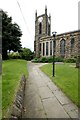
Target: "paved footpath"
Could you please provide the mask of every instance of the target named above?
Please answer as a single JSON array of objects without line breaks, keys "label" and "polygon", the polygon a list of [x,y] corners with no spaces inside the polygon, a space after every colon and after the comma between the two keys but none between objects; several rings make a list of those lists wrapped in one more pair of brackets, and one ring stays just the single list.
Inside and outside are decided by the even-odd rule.
[{"label": "paved footpath", "polygon": [[21,117],[26,118],[78,118],[78,110],[77,106],[72,103],[62,92],[50,79],[49,77],[42,72],[42,71],[38,68],[44,64],[45,63],[34,63],[28,62],[29,77],[26,83],[25,97],[24,100],[24,109],[23,116]]}]

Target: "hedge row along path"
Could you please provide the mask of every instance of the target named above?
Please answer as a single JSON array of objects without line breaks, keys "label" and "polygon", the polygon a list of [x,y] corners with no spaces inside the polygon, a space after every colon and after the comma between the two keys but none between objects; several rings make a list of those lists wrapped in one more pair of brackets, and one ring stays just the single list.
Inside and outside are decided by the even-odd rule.
[{"label": "hedge row along path", "polygon": [[78,118],[78,110],[77,106],[72,103],[62,92],[50,79],[49,77],[42,72],[39,68],[41,66],[45,64],[46,63],[34,63],[28,62],[28,66],[29,76],[27,81],[26,84],[25,96],[24,101],[24,111],[22,117],[25,118]]}]

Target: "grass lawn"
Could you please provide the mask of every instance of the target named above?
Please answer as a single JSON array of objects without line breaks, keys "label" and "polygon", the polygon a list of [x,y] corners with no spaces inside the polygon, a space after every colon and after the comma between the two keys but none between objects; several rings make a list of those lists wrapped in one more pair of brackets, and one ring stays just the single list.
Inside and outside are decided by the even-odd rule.
[{"label": "grass lawn", "polygon": [[2,117],[2,75],[0,75],[0,120]]},{"label": "grass lawn", "polygon": [[27,62],[24,60],[5,60],[7,61],[3,61],[2,66],[2,112],[3,116],[6,116],[9,108],[12,104],[13,100],[15,99],[15,95],[18,89],[19,85],[20,82],[18,81],[20,81],[23,74],[27,76],[26,77],[28,76],[27,66]]},{"label": "grass lawn", "polygon": [[64,63],[62,64],[56,64],[55,69],[55,77],[52,77],[52,64],[48,64],[41,67],[40,69],[47,74],[56,85],[70,98],[76,105],[80,107],[80,98],[77,97],[79,97],[78,94],[78,70],[79,69],[75,68],[75,64],[73,63]]}]

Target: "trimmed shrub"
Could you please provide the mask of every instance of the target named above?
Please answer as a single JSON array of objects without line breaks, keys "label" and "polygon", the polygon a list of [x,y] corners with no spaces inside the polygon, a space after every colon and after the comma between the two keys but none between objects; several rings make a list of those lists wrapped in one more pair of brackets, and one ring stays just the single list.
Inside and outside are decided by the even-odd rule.
[{"label": "trimmed shrub", "polygon": [[46,63],[44,62],[48,62],[48,61],[46,57],[41,57],[43,58],[39,58],[39,62]]},{"label": "trimmed shrub", "polygon": [[[38,58],[35,58],[31,61],[37,63],[43,62],[41,63],[49,63],[53,62],[53,57],[42,57]],[[62,57],[55,57],[55,62],[62,62],[71,63],[75,63],[76,62],[76,58],[65,58],[65,59]]]},{"label": "trimmed shrub", "polygon": [[53,57],[47,57],[47,59],[48,63],[54,62],[53,61]]},{"label": "trimmed shrub", "polygon": [[[49,63],[53,62],[53,57],[42,57],[38,58],[35,58],[31,61],[37,63],[43,62],[41,63]],[[56,57],[55,60],[55,62],[64,62],[64,58],[58,57]]]},{"label": "trimmed shrub", "polygon": [[55,57],[55,62],[64,62],[64,58],[62,57]]},{"label": "trimmed shrub", "polygon": [[76,63],[76,59],[74,58],[68,58],[70,59],[65,59],[64,62],[69,63]]},{"label": "trimmed shrub", "polygon": [[35,59],[31,60],[32,62],[37,63],[39,62],[39,58],[33,58]]}]

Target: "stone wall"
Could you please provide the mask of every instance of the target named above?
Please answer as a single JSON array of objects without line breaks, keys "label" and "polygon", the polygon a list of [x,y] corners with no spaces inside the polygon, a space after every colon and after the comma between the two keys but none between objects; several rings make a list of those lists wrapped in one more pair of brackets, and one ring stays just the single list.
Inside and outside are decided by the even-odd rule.
[{"label": "stone wall", "polygon": [[23,75],[21,79],[19,88],[17,92],[16,97],[13,104],[11,108],[11,110],[9,118],[17,118],[18,119],[22,117],[23,105],[24,107],[23,103],[24,99],[24,92],[25,94],[24,90],[25,92],[26,79],[24,75]]},{"label": "stone wall", "polygon": [[[61,45],[60,47],[61,41],[63,38],[65,41],[65,52],[64,56],[65,58],[69,58],[77,56],[78,54],[79,49],[78,44],[79,38],[78,40],[80,33],[80,31],[72,31],[74,32],[70,32],[57,35],[55,39],[56,40],[56,52],[55,53],[56,57],[57,57],[61,56],[60,49],[61,51]],[[39,39],[39,43],[40,42],[42,46],[41,47],[41,55],[40,53],[41,57],[43,57],[43,44],[44,42],[46,48],[46,42],[48,42],[49,43],[48,46],[49,44],[48,48],[48,52],[49,54],[46,56],[46,54],[44,56],[47,57],[51,56],[50,55],[50,42],[50,41],[54,42],[53,41],[54,38],[51,36],[45,36],[47,37],[43,37]],[[72,49],[71,47],[71,40],[74,39],[74,44]],[[53,50],[53,44],[52,46],[52,52]],[[45,48],[45,54],[46,52],[46,50]]]},{"label": "stone wall", "polygon": [[[35,45],[34,44],[35,48],[34,46],[35,55],[36,57],[40,57],[39,45],[40,43],[40,38],[44,37],[48,36],[46,35],[51,36],[49,35],[48,34],[48,28],[49,30],[48,25],[49,23],[50,27],[50,33],[51,35],[51,18],[50,14],[48,18],[47,12],[47,8],[45,8],[45,14],[43,14],[39,16],[37,16],[37,11],[35,14],[36,17],[35,22],[35,43],[34,41]],[[41,28],[41,33],[39,33],[40,29],[39,26],[40,22],[42,27]]]},{"label": "stone wall", "polygon": [[[63,57],[68,58],[70,58],[74,56],[78,55],[78,36],[80,33],[79,31],[74,31],[76,32],[63,33],[65,34],[59,35],[57,36],[56,43],[57,46],[56,47],[57,53],[56,51],[56,56],[60,56],[60,42],[63,38],[64,39],[66,43],[65,44],[65,56]],[[74,37],[74,45],[72,49],[71,51],[71,39],[73,39]]]},{"label": "stone wall", "polygon": [[[37,16],[37,12],[36,11],[35,18],[36,18],[35,21],[35,40],[34,45],[35,57],[43,57],[43,43],[45,44],[46,47],[46,43],[47,41],[49,44],[50,45],[50,41],[52,40],[53,42],[53,37],[51,35],[51,18],[50,14],[48,18],[47,11],[47,7],[45,7],[45,14],[43,14],[39,16]],[[77,56],[79,52],[78,51],[78,38],[80,34],[80,30],[76,30],[76,31],[69,32],[60,34],[56,36],[56,53],[55,53],[57,57],[60,56],[61,56],[61,54],[60,49],[61,51],[60,44],[61,40],[64,39],[66,43],[65,48],[65,53],[64,57],[66,58],[70,58],[74,56]],[[73,49],[71,47],[71,40],[72,36],[75,40],[75,41]],[[42,31],[40,35],[39,33],[39,25],[40,21],[42,25]],[[49,54],[46,56],[46,53],[44,56],[47,57],[50,56],[50,46],[49,47],[48,45],[48,50]],[[48,33],[48,28],[49,30],[48,25],[50,22],[50,36]],[[41,49],[41,53],[40,50],[40,44],[42,45]],[[46,48],[45,49],[45,54],[46,52]],[[52,49],[53,51],[53,48]]]}]

